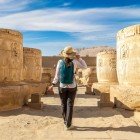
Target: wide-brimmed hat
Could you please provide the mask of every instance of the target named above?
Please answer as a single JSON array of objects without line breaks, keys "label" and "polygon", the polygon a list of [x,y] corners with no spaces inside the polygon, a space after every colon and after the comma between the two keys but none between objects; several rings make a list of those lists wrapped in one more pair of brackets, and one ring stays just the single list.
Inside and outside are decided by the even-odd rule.
[{"label": "wide-brimmed hat", "polygon": [[75,57],[76,53],[76,51],[70,46],[68,46],[64,48],[61,52],[61,56],[67,58],[65,57],[73,59]]}]

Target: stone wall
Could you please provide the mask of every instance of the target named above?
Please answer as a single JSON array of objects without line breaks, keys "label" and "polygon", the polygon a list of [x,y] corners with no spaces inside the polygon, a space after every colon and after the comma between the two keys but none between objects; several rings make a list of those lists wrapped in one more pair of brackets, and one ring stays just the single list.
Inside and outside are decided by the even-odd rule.
[{"label": "stone wall", "polygon": [[[42,66],[45,67],[50,68],[54,68],[57,64],[58,60],[62,59],[62,57],[58,56],[43,56],[42,59]],[[90,57],[86,56],[88,57],[82,57],[85,61],[89,67],[97,66],[96,65],[96,57]]]},{"label": "stone wall", "polygon": [[[84,59],[89,69],[85,70],[80,70],[79,68],[79,71],[81,71],[81,76],[83,77],[79,77],[79,73],[77,73],[76,77],[78,85],[87,85],[89,83],[97,81],[96,72],[96,57],[91,57],[85,56],[87,57],[82,57],[82,59]],[[58,56],[43,56],[42,59],[43,71],[42,76],[43,80],[47,79],[48,75],[49,72],[51,75],[51,82],[53,79],[55,74],[55,70],[58,60],[62,59],[62,57]],[[90,73],[89,71],[90,68]]]}]

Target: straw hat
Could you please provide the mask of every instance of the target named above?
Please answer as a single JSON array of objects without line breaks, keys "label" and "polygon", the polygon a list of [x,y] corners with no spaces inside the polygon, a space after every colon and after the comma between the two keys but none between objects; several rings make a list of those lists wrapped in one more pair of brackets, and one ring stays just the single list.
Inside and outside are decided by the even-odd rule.
[{"label": "straw hat", "polygon": [[73,59],[75,57],[76,53],[76,51],[70,46],[68,46],[64,48],[61,52],[61,56],[65,57],[66,59],[66,57],[69,58]]}]

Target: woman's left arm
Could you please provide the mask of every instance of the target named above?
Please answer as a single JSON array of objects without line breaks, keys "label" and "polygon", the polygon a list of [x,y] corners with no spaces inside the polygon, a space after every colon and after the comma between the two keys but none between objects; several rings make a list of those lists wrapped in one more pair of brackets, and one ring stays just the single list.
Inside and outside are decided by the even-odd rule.
[{"label": "woman's left arm", "polygon": [[87,67],[87,65],[85,61],[80,57],[79,59],[75,59],[73,60],[77,67],[77,68],[86,69]]}]

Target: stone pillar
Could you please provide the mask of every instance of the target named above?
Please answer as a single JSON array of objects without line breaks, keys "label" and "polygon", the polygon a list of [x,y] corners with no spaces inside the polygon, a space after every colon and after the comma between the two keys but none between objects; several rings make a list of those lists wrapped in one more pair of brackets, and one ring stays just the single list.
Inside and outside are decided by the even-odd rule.
[{"label": "stone pillar", "polygon": [[37,49],[32,48],[28,48],[24,47],[23,50],[23,61],[24,59],[23,64],[23,80],[26,82],[41,82],[42,74],[42,60],[41,51]]},{"label": "stone pillar", "polygon": [[0,83],[19,83],[21,81],[22,77],[23,58],[23,50],[22,45],[23,47],[23,41],[22,34],[20,32],[8,29],[0,29]]},{"label": "stone pillar", "polygon": [[46,90],[46,83],[44,81],[40,81],[42,80],[42,58],[41,51],[38,49],[32,48],[28,48],[24,47],[23,50],[23,82],[27,83],[29,87],[30,91],[30,95],[36,93],[44,94]]},{"label": "stone pillar", "polygon": [[116,63],[116,51],[114,50],[107,50],[103,51],[97,54],[97,75],[98,83],[93,83],[92,89],[93,87],[93,92],[96,93],[100,94],[100,101],[98,102],[98,106],[102,107],[109,106],[113,106],[113,105],[110,101],[110,85],[115,84],[116,84],[118,80],[117,80]]},{"label": "stone pillar", "polygon": [[116,65],[116,51],[114,50],[106,50],[108,51],[104,51],[97,54],[97,78],[99,83],[109,83],[116,82],[117,80]]},{"label": "stone pillar", "polygon": [[118,86],[111,86],[111,93],[112,99],[115,103],[117,107],[119,107],[127,109],[133,109],[140,108],[140,64],[140,25],[135,25],[123,29],[118,32],[117,35],[117,72],[119,84]]},{"label": "stone pillar", "polygon": [[28,87],[26,84],[22,84],[20,83],[22,79],[23,60],[23,38],[21,33],[20,32],[8,29],[0,29],[0,111],[3,111],[16,109],[21,107],[27,101]]}]

